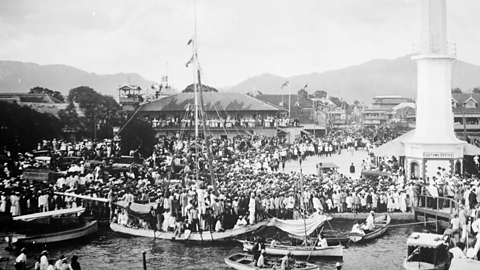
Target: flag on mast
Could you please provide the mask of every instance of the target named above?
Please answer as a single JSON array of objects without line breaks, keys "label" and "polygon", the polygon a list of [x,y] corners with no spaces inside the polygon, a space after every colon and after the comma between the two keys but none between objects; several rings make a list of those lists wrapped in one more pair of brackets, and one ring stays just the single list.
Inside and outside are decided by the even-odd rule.
[{"label": "flag on mast", "polygon": [[189,64],[193,63],[194,59],[194,58],[193,54],[191,58],[186,64],[187,69],[188,68]]},{"label": "flag on mast", "polygon": [[308,86],[308,82],[304,87],[303,89],[307,88]]},{"label": "flag on mast", "polygon": [[190,45],[193,41],[193,39],[190,39],[187,44],[188,45]]},{"label": "flag on mast", "polygon": [[281,88],[282,90],[283,88],[284,87],[289,85],[289,81],[287,81],[289,80],[285,81],[285,84],[284,82]]},{"label": "flag on mast", "polygon": [[162,82],[168,82],[168,76],[162,76]]}]

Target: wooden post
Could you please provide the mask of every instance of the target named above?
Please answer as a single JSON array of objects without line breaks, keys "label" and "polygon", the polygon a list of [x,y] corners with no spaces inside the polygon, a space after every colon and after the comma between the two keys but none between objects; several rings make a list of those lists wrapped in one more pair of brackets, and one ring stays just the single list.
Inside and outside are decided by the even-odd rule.
[{"label": "wooden post", "polygon": [[143,261],[143,269],[146,270],[147,270],[146,257],[146,251],[142,251]]}]

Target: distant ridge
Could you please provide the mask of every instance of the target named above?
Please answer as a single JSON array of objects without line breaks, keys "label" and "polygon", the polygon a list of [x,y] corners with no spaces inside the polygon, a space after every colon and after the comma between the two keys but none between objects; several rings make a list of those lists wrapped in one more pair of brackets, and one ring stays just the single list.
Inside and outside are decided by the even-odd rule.
[{"label": "distant ridge", "polygon": [[[300,75],[291,77],[291,93],[294,94],[308,84],[307,90],[309,94],[313,94],[316,90],[324,90],[331,96],[336,96],[350,103],[356,100],[363,101],[367,103],[372,102],[372,98],[378,95],[399,95],[416,99],[417,69],[416,63],[409,55],[394,59],[379,59],[371,60],[362,64],[325,72]],[[281,88],[282,85],[288,78],[266,73],[261,75],[250,78],[238,84],[228,88],[227,92],[248,92],[259,91],[265,94],[288,94],[288,87]],[[480,85],[480,66],[473,65],[462,61],[455,61],[453,65],[453,74],[452,83],[453,87],[459,87],[464,93],[471,92],[473,88]]]},{"label": "distant ridge", "polygon": [[33,63],[20,62],[16,61],[0,61],[0,93],[23,92],[27,92],[33,87],[38,86],[61,92],[62,94],[67,95],[70,89],[81,86],[88,86],[103,94],[110,95],[114,97],[118,97],[117,87],[128,82],[141,86],[143,89],[150,88],[154,82],[145,79],[135,73],[124,73],[101,75],[95,73],[91,73],[66,65],[41,65]]}]

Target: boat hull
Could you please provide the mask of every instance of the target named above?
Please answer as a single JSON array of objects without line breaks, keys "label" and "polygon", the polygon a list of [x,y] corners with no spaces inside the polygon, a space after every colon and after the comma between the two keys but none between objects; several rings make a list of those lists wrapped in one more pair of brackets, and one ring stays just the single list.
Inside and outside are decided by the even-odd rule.
[{"label": "boat hull", "polygon": [[[267,224],[268,221],[264,221],[253,225],[249,225],[245,226],[235,229],[227,230],[224,232],[217,232],[203,231],[202,233],[196,232],[192,232],[186,240],[183,233],[180,237],[175,238],[175,241],[196,241],[200,242],[217,241],[223,241],[234,240],[234,238],[240,235],[252,232]],[[174,237],[174,232],[167,232],[155,231],[147,229],[138,229],[126,227],[115,223],[110,223],[110,228],[114,231],[123,234],[135,236],[155,238],[158,239],[172,240]]]},{"label": "boat hull", "polygon": [[412,261],[408,261],[405,259],[403,264],[405,269],[408,270],[442,270],[446,269],[446,267],[445,263],[435,266],[434,264],[423,262]]},{"label": "boat hull", "polygon": [[357,242],[367,240],[371,240],[379,237],[383,235],[388,229],[389,225],[391,221],[391,218],[388,214],[386,217],[385,224],[380,225],[378,228],[368,234],[362,235],[356,233],[352,233],[348,236],[352,242]]},{"label": "boat hull", "polygon": [[[225,263],[229,266],[235,269],[240,270],[245,270],[260,269],[252,264],[253,260],[253,256],[246,254],[234,254],[224,259]],[[314,264],[303,262],[298,262],[292,267],[288,269],[297,270],[319,270],[320,268]],[[267,262],[273,261],[266,258],[266,265],[265,269],[280,269],[280,265],[276,263],[274,264],[270,264]]]},{"label": "boat hull", "polygon": [[37,235],[31,235],[27,236],[23,235],[15,235],[10,236],[18,240],[13,243],[16,246],[22,246],[34,244],[44,244],[60,242],[69,240],[76,239],[96,233],[98,229],[98,225],[96,220],[85,223],[85,225],[81,227],[63,231],[53,233]]},{"label": "boat hull", "polygon": [[[284,256],[291,252],[294,256],[299,257],[343,257],[343,246],[335,246],[319,247],[317,246],[313,248],[308,246],[289,246],[279,245],[273,247],[269,246],[265,246],[265,250],[267,255],[276,256]],[[243,245],[243,249],[251,253],[253,248],[254,243],[247,241],[239,240]]]}]

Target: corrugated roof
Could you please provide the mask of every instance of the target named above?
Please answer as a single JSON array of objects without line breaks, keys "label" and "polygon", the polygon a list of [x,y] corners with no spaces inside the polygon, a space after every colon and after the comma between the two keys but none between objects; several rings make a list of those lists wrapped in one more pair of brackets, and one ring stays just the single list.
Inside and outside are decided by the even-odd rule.
[{"label": "corrugated roof", "polygon": [[[280,107],[242,93],[224,93],[208,92],[203,94],[204,103],[206,111],[276,111],[285,110]],[[194,93],[182,93],[174,95],[162,99],[153,101],[142,105],[140,109],[141,112],[152,111],[184,111],[188,106],[192,106],[195,103],[194,98]]]},{"label": "corrugated roof", "polygon": [[[283,102],[283,108],[288,110],[289,95],[259,95],[261,96],[257,96],[257,98],[263,101],[268,102],[277,106],[280,106],[280,103]],[[292,94],[291,96],[290,94],[290,103],[291,108],[295,107],[297,103],[303,108],[307,107],[310,108],[313,106],[312,100],[305,98],[301,96],[300,97],[296,94]]]}]

